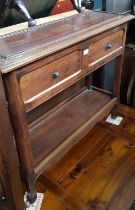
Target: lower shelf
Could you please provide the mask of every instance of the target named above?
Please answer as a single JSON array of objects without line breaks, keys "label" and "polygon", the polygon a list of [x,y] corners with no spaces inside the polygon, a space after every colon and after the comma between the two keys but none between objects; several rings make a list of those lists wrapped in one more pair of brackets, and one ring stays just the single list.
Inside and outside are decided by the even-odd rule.
[{"label": "lower shelf", "polygon": [[97,91],[85,91],[73,99],[50,116],[45,119],[33,128],[30,131],[30,135],[33,158],[34,165],[36,165],[46,157],[48,157],[54,151],[58,148],[64,152],[64,146],[67,150],[67,148],[72,146],[78,139],[74,140],[76,135],[79,131],[79,136],[83,131],[84,127],[88,127],[89,130],[92,127],[108,113],[116,103],[117,99],[111,99],[111,97],[105,94],[101,93]]}]

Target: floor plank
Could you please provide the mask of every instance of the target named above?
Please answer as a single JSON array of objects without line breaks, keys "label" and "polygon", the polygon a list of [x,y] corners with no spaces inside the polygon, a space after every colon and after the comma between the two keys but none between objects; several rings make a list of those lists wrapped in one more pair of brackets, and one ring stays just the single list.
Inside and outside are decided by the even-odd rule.
[{"label": "floor plank", "polygon": [[[57,165],[44,173],[50,177],[58,183],[66,190],[70,193],[89,205],[92,210],[129,210],[130,207],[135,199],[135,110],[123,106],[119,106],[118,110],[121,116],[124,118],[120,126],[112,125],[103,121],[94,127],[85,138],[84,138],[74,147],[70,151]],[[40,186],[42,192],[44,191],[45,195],[41,210],[66,210],[67,208],[59,202],[55,196],[45,190],[44,186],[40,185],[38,187],[38,191],[40,191]]]}]

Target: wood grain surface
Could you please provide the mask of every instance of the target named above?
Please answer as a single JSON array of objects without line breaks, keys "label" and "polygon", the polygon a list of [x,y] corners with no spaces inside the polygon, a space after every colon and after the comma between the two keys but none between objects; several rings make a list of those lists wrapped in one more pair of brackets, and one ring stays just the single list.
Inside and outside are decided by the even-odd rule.
[{"label": "wood grain surface", "polygon": [[[31,109],[39,105],[45,101],[46,100],[52,97],[58,93],[72,84],[83,76],[83,72],[81,68],[81,53],[80,51],[76,51],[55,61],[33,71],[21,77],[20,82],[21,89],[23,98],[26,108],[27,109]],[[53,72],[57,72],[59,74],[57,78],[53,78]]]},{"label": "wood grain surface", "polygon": [[[87,91],[85,91],[78,96],[62,108],[58,110],[53,114],[47,118],[43,119],[39,124],[30,130],[30,135],[31,145],[33,156],[34,165],[35,165],[52,152],[61,144],[72,134],[84,124],[92,117],[101,109],[111,101],[110,97],[108,96],[95,91],[91,92]],[[88,111],[91,110],[90,112]],[[80,118],[81,115],[81,120]]]},{"label": "wood grain surface", "polygon": [[0,69],[2,73],[6,73],[36,60],[43,57],[54,53],[81,41],[85,40],[98,34],[113,28],[121,25],[129,21],[135,17],[127,14],[127,16],[96,12],[86,11],[85,13],[74,15],[70,17],[59,20],[46,24],[35,27],[31,29],[23,30],[6,36],[6,35],[0,37]]},{"label": "wood grain surface", "polygon": [[[135,109],[125,107],[121,105],[117,109],[119,113],[124,119],[119,127],[117,126],[106,123],[105,120],[95,126],[84,139],[80,142],[57,164],[49,170],[44,173],[48,176],[55,181],[70,194],[74,195],[77,199],[81,199],[82,202],[87,204],[93,210],[128,210],[132,204],[135,198],[135,137]],[[51,210],[66,210],[66,209],[57,196],[44,190],[44,175],[39,179],[42,187],[43,188],[39,187],[38,190],[42,189],[45,193],[43,204],[41,209],[44,210],[46,209]]]}]

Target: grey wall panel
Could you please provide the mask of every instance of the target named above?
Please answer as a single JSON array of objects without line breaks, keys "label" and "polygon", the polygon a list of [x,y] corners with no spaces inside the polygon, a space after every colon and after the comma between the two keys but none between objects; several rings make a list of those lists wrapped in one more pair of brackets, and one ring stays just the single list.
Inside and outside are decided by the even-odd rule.
[{"label": "grey wall panel", "polygon": [[106,10],[111,12],[122,13],[127,11],[131,9],[131,6],[132,0],[106,0]]}]

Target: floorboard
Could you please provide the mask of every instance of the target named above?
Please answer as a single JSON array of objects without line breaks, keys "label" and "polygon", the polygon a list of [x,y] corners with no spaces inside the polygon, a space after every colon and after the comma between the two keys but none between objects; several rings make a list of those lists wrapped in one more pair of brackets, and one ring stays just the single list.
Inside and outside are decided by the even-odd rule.
[{"label": "floorboard", "polygon": [[[94,210],[129,210],[131,206],[135,199],[135,110],[130,108],[125,107],[121,105],[118,108],[119,115],[124,118],[120,126],[116,126],[105,122],[105,120],[95,126],[78,144],[74,146],[62,160],[56,165],[44,173],[50,177],[66,190],[68,192],[84,202]],[[44,192],[44,199],[41,210],[67,210],[67,208],[62,204],[58,200],[55,196],[46,190],[42,183],[37,183],[37,191]]]}]

